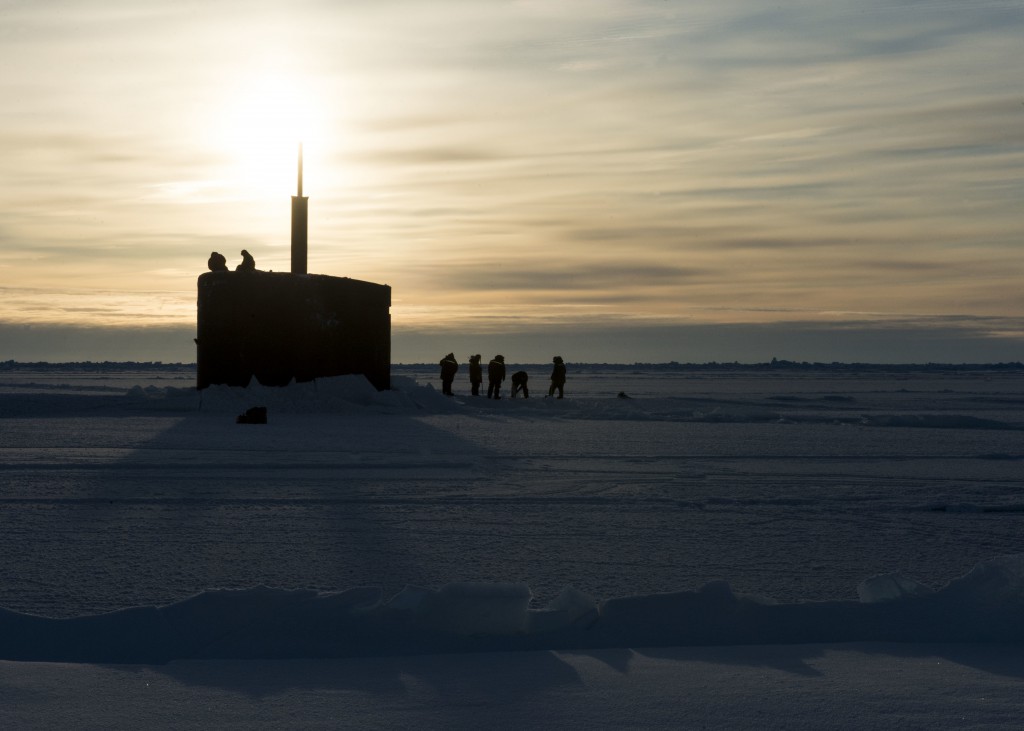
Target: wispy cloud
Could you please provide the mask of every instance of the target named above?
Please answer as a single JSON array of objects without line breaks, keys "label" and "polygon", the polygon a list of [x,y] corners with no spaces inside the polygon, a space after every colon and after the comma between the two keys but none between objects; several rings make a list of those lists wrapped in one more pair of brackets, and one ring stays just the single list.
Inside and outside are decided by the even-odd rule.
[{"label": "wispy cloud", "polygon": [[[234,145],[262,115],[232,116],[240,90],[270,70],[291,80],[320,106],[321,137],[307,145],[307,191],[311,196],[311,266],[321,272],[388,282],[396,291],[395,323],[450,319],[489,293],[502,292],[502,306],[485,309],[499,323],[502,307],[546,323],[546,302],[562,317],[618,318],[711,323],[796,320],[802,312],[914,313],[1013,318],[1020,316],[1024,226],[1018,210],[1024,191],[1024,103],[1017,75],[1024,7],[1010,0],[825,3],[728,0],[714,4],[647,0],[481,3],[467,0],[354,2],[249,3],[244,14],[222,4],[83,2],[10,5],[0,44],[0,141],[6,152],[0,195],[4,278],[55,292],[94,288],[101,300],[118,291],[145,293],[124,308],[135,317],[147,303],[187,320],[194,316],[194,281],[211,250],[251,250],[262,268],[287,269],[289,168],[273,192],[255,183],[267,171],[246,163],[270,151]],[[0,320],[117,318],[107,305],[45,307],[9,296],[0,305]]]}]

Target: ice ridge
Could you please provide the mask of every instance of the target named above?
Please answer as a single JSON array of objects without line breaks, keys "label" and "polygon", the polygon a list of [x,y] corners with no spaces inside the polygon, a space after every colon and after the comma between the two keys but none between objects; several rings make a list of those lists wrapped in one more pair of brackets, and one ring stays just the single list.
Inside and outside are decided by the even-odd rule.
[{"label": "ice ridge", "polygon": [[156,664],[178,659],[321,658],[528,650],[560,650],[624,647],[855,642],[1024,642],[1024,554],[984,561],[966,575],[936,592],[898,574],[870,578],[859,586],[860,601],[836,601],[781,604],[734,594],[726,582],[712,582],[699,590],[597,600],[568,587],[544,609],[530,609],[531,591],[523,584],[450,584],[437,590],[411,586],[386,600],[378,588],[356,588],[332,593],[259,587],[242,590],[210,590],[168,606],[131,608],[110,613],[66,619],[53,619],[0,610],[0,660]]}]

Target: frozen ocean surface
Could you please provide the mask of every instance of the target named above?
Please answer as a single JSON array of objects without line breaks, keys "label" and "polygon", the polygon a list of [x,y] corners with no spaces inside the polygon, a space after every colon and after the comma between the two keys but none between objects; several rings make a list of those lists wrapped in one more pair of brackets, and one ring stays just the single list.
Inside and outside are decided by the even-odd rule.
[{"label": "frozen ocean surface", "polygon": [[[566,400],[544,399],[546,366],[532,367],[533,398],[495,401],[468,396],[466,381],[457,378],[455,398],[442,397],[434,368],[396,368],[394,390],[380,394],[352,376],[279,389],[194,389],[191,367],[0,368],[0,694],[4,728],[102,727],[367,728],[587,727],[860,728],[891,724],[914,728],[1016,728],[1021,709],[1024,572],[1022,553],[1023,369],[690,369],[571,367]],[[238,425],[234,417],[255,404],[268,407],[268,425]]]},{"label": "frozen ocean surface", "polygon": [[[208,589],[268,587],[330,591],[371,585],[392,596],[408,584],[436,589],[457,582],[526,584],[539,608],[570,586],[596,599],[696,589],[711,581],[726,581],[735,593],[780,601],[855,600],[863,578],[899,572],[937,590],[984,560],[1020,552],[1024,506],[1024,374],[1020,370],[851,372],[648,371],[587,367],[571,371],[565,400],[544,399],[546,370],[536,366],[532,399],[473,399],[460,373],[454,398],[443,397],[433,370],[397,369],[392,392],[377,393],[357,376],[273,389],[192,389],[192,370],[134,371],[93,367],[76,371],[0,373],[0,473],[4,482],[0,559],[0,607],[43,616],[68,617],[178,601]],[[254,404],[269,407],[268,425],[236,425],[235,416]]]}]

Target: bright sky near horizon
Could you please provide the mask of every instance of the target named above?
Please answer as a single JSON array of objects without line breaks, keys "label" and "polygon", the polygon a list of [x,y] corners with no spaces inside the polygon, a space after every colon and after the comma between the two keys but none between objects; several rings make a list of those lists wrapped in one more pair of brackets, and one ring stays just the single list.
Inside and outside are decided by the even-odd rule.
[{"label": "bright sky near horizon", "polygon": [[[0,0],[0,133],[4,154],[0,191],[0,327],[40,334],[67,326],[124,329],[195,326],[195,281],[216,249],[234,266],[247,248],[261,269],[287,270],[297,143],[305,144],[305,194],[311,197],[309,271],[391,284],[395,339],[420,337],[426,356],[450,350],[437,334],[605,333],[606,360],[633,360],[614,348],[612,333],[650,334],[648,349],[629,347],[650,359],[701,360],[698,341],[679,346],[670,334],[761,327],[782,339],[789,330],[887,332],[926,341],[993,343],[992,353],[1024,356],[1024,87],[1024,2],[1017,0],[720,1],[636,0],[417,0],[242,2],[147,0]],[[795,356],[780,339],[778,352],[752,351],[750,358]],[[976,359],[951,350],[951,361]]]}]

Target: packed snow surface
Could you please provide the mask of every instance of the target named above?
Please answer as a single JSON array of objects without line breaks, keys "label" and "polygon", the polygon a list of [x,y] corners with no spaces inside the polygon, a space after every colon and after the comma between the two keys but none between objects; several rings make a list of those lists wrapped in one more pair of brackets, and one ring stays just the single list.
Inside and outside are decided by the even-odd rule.
[{"label": "packed snow surface", "polygon": [[[1020,642],[1024,630],[1024,562],[1021,552],[1024,374],[1020,370],[980,371],[662,371],[652,368],[571,370],[565,400],[548,399],[540,366],[529,400],[472,398],[457,378],[455,398],[443,397],[434,373],[407,371],[381,394],[354,375],[275,389],[192,388],[189,369],[135,372],[98,367],[63,372],[14,370],[0,374],[0,607],[0,659],[158,663],[180,658],[310,658],[482,651],[875,641],[920,642]],[[267,425],[235,424],[235,417],[253,405],[268,407]]]}]

